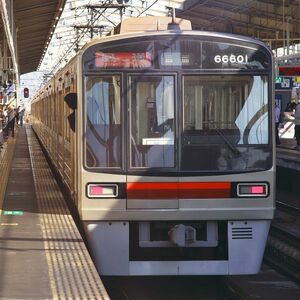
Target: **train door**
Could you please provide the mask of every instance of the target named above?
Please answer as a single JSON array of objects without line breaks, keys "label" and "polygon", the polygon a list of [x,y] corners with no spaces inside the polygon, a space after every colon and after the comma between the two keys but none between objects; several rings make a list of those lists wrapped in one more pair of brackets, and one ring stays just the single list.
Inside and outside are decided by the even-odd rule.
[{"label": "train door", "polygon": [[54,104],[53,113],[53,124],[54,128],[53,143],[53,154],[54,162],[57,169],[58,167],[58,130],[59,123],[58,112],[59,110],[58,105],[58,101],[56,91],[53,87],[53,100]]},{"label": "train door", "polygon": [[174,209],[178,208],[178,193],[177,189],[178,183],[176,176],[168,176],[168,173],[176,171],[176,150],[175,143],[176,137],[175,88],[176,76],[172,74],[168,75],[128,75],[128,83],[129,87],[128,98],[128,115],[129,124],[128,128],[127,167],[130,173],[138,173],[138,175],[127,175],[127,209]]},{"label": "train door", "polygon": [[[69,107],[65,101],[63,103],[63,109],[64,107],[63,114],[64,125],[63,132],[63,139],[64,147],[63,145],[64,153],[64,173],[68,187],[69,187],[71,191],[71,160],[72,162],[71,155],[71,141],[70,136],[71,138],[70,128],[68,120],[68,117],[72,112],[71,108]],[[68,87],[64,89],[64,95],[68,94],[70,91],[70,87]]]},{"label": "train door", "polygon": [[63,174],[64,164],[64,153],[63,146],[64,148],[63,140],[64,120],[63,121],[64,114],[64,110],[63,106],[64,102],[63,99],[63,95],[62,90],[59,90],[58,93],[58,106],[57,104],[58,110],[58,116],[57,114],[58,120],[58,157],[58,168],[61,174]]},{"label": "train door", "polygon": [[[71,189],[73,196],[74,194],[74,199],[76,202],[76,206],[78,206],[77,186],[77,173],[78,163],[77,158],[78,156],[76,144],[77,143],[76,138],[76,134],[74,131],[70,130],[70,141],[71,161]],[[73,73],[70,78],[71,82],[70,92],[75,93],[77,92],[77,86],[76,88],[77,83],[75,79]],[[76,114],[76,111],[72,111],[73,114]]]},{"label": "train door", "polygon": [[56,148],[56,126],[56,122],[55,105],[55,96],[52,90],[51,92],[51,153],[52,159],[53,161],[56,156],[56,152],[55,154]]}]

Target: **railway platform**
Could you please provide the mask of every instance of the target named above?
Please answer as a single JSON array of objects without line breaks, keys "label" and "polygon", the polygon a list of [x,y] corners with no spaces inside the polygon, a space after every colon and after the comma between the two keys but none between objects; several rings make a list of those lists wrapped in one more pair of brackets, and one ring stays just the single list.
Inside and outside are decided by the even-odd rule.
[{"label": "railway platform", "polygon": [[276,163],[278,167],[281,167],[300,171],[300,150],[293,147],[295,147],[294,143],[289,143],[291,144],[283,144],[279,146],[277,146],[277,154]]},{"label": "railway platform", "polygon": [[[277,168],[277,188],[283,190],[291,192],[296,192],[296,193],[300,192],[299,178],[300,166],[300,149],[295,148],[296,144],[295,139],[287,139],[289,140],[281,139],[281,145],[277,146],[276,166]],[[296,205],[299,206],[299,204]]]},{"label": "railway platform", "polygon": [[1,182],[9,172],[9,161],[12,161],[1,208],[0,225],[0,299],[110,299],[89,255],[88,251],[72,217],[62,194],[53,176],[39,144],[30,126],[26,125],[25,127],[19,127],[16,139],[9,139],[6,147],[10,147],[10,151],[4,151],[1,160]]}]

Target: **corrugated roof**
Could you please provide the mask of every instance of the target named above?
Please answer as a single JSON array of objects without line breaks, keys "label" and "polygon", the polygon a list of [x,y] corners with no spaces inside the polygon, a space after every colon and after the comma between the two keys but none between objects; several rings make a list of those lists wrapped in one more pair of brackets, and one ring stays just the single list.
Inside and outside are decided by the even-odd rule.
[{"label": "corrugated roof", "polygon": [[291,42],[299,43],[300,33],[300,0],[249,0],[245,1],[237,0],[188,0],[184,2],[182,10],[177,10],[176,17],[185,18],[191,20],[194,29],[198,29],[221,32],[226,32],[244,35],[258,38],[267,41],[271,41],[272,48],[280,47],[283,43],[283,39],[288,38],[287,27],[289,25],[289,37]]},{"label": "corrugated roof", "polygon": [[47,42],[52,35],[52,31],[58,20],[62,12],[62,8],[64,7],[66,0],[14,0],[15,21],[17,30],[17,50],[20,69],[20,74],[31,72],[36,70],[41,59]]}]

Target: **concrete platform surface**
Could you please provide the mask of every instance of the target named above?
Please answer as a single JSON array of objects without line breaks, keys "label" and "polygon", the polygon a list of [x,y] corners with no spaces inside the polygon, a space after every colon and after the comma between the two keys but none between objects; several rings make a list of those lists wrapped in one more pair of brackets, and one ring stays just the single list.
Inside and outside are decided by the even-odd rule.
[{"label": "concrete platform surface", "polygon": [[90,257],[87,249],[71,216],[64,199],[57,185],[45,158],[30,126],[26,124],[26,128],[19,127],[17,141],[0,219],[0,299],[109,299],[108,295]]}]

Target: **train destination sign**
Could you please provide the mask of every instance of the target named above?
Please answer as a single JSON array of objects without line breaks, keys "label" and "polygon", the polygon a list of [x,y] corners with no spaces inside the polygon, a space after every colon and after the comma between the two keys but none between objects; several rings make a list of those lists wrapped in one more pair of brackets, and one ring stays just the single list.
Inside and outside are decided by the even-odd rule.
[{"label": "train destination sign", "polygon": [[152,65],[152,57],[151,52],[119,52],[113,53],[95,52],[95,66],[103,68],[150,68]]}]

